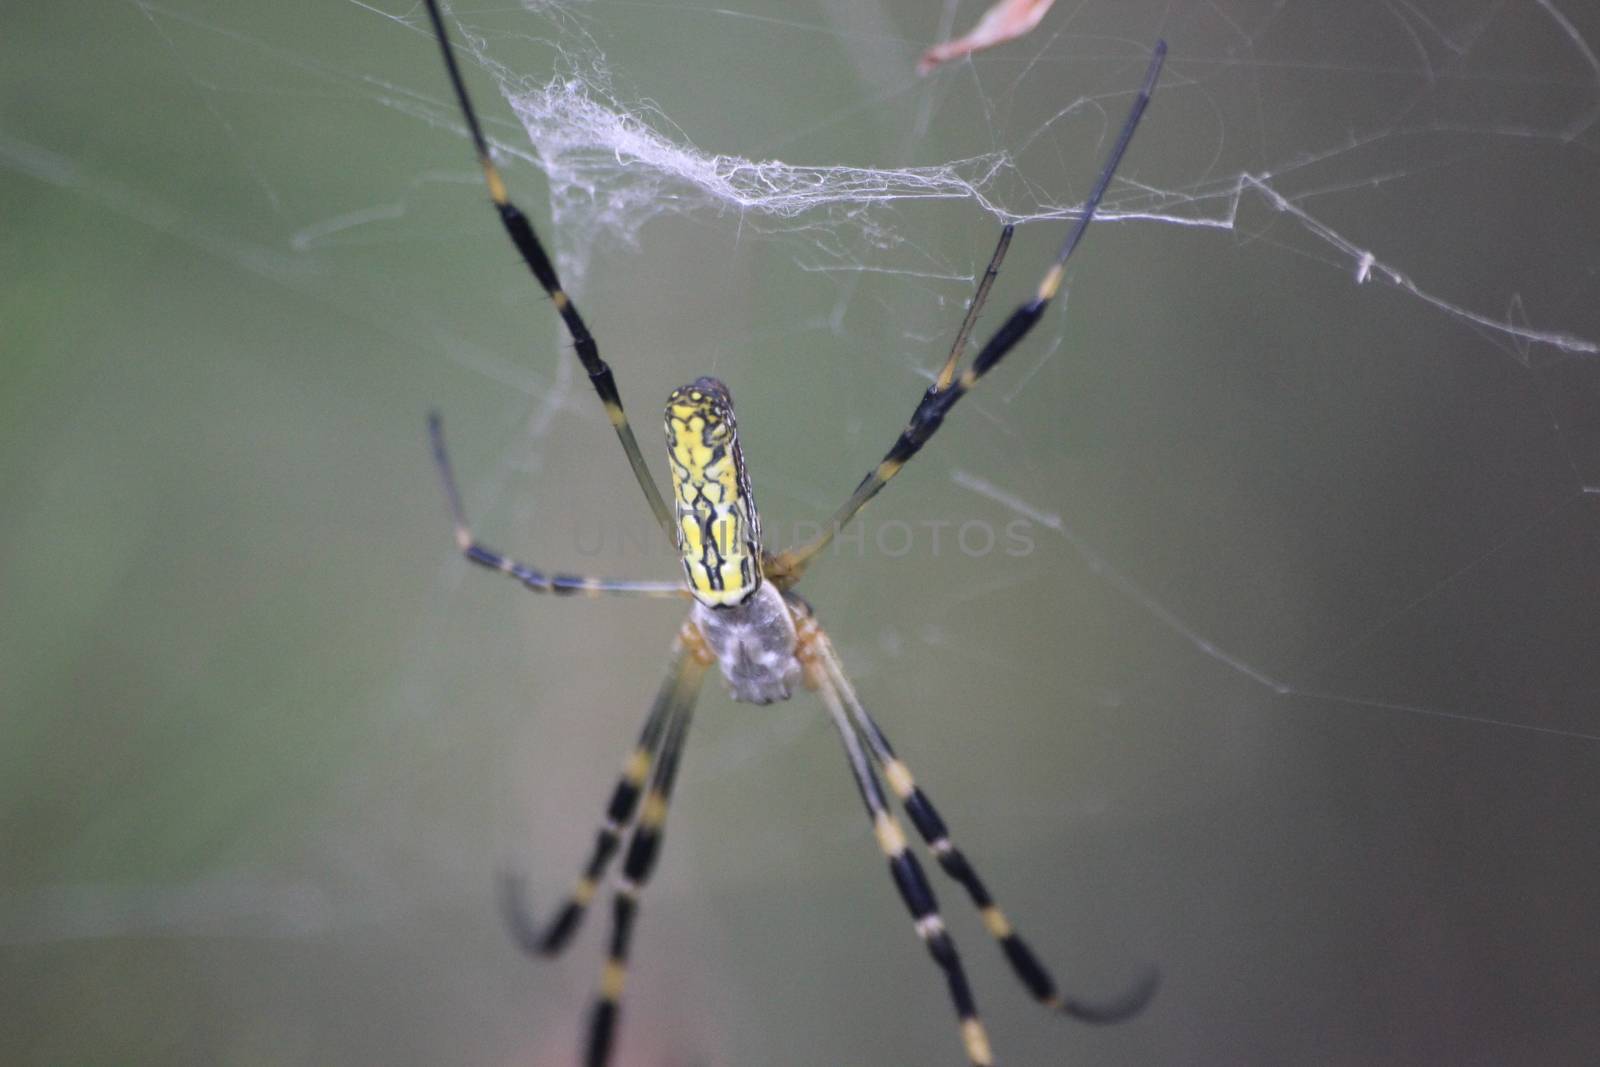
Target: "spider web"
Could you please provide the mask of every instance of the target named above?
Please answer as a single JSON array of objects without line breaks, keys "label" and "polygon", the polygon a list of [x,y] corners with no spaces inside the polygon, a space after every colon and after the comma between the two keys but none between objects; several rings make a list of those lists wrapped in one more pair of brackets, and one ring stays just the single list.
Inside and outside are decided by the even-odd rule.
[{"label": "spider web", "polygon": [[[1019,227],[979,337],[1031,291],[1093,179],[1159,36],[1172,48],[1157,97],[1052,310],[805,583],[862,691],[1015,918],[1076,991],[1106,991],[1153,959],[1168,983],[1146,1021],[1105,1032],[1064,1029],[1024,1005],[952,886],[940,898],[972,969],[1001,1059],[1011,1062],[1566,1062],[1595,1046],[1596,632],[1600,609],[1599,21],[1579,4],[1436,0],[1344,9],[1280,2],[1059,5],[1028,38],[918,79],[916,56],[978,17],[971,2],[650,4],[467,5],[449,16],[498,157],[599,338],[653,464],[657,399],[701,373],[731,385],[769,540],[802,537],[883,453],[943,358],[1002,222]],[[80,1061],[129,1044],[173,1057],[150,1023],[191,1000],[222,1021],[179,1059],[290,1049],[287,1059],[570,1062],[600,938],[592,931],[565,963],[532,971],[505,949],[486,897],[489,870],[522,865],[547,906],[582,857],[610,775],[663,665],[673,609],[521,598],[452,560],[420,433],[423,410],[443,408],[475,527],[489,544],[552,568],[651,578],[674,573],[575,360],[493,222],[419,8],[408,4],[225,5],[137,0],[99,17],[56,13],[7,46],[0,179],[25,208],[7,278],[19,338],[10,425],[21,475],[4,482],[7,598],[33,635],[0,656],[0,699],[19,708],[5,824],[22,828],[0,918],[33,1017],[94,1024],[14,1033],[26,1061]],[[623,1063],[942,1062],[958,1051],[942,995],[873,859],[834,741],[809,699],[757,712],[706,696],[630,984]],[[161,990],[87,1010],[92,992],[152,974]],[[68,44],[100,62],[53,63]]]}]

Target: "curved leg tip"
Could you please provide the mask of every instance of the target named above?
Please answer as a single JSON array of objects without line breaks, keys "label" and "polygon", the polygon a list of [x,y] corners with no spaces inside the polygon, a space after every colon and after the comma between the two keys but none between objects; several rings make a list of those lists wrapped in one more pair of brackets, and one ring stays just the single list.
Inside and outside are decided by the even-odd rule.
[{"label": "curved leg tip", "polygon": [[498,898],[502,916],[513,938],[523,951],[533,956],[546,957],[559,953],[568,943],[582,913],[582,907],[569,900],[554,921],[544,928],[533,918],[528,902],[527,880],[523,875],[503,870],[497,877]]},{"label": "curved leg tip", "polygon": [[538,924],[532,917],[528,906],[527,879],[522,875],[509,871],[500,871],[496,876],[497,898],[502,917],[513,938],[524,951],[533,955],[542,955],[540,947],[542,939]]},{"label": "curved leg tip", "polygon": [[1152,1000],[1160,985],[1161,977],[1158,969],[1152,968],[1130,988],[1116,999],[1100,1002],[1091,1002],[1073,998],[1062,998],[1057,1006],[1064,1014],[1083,1022],[1095,1024],[1112,1024],[1126,1020],[1139,1014]]}]

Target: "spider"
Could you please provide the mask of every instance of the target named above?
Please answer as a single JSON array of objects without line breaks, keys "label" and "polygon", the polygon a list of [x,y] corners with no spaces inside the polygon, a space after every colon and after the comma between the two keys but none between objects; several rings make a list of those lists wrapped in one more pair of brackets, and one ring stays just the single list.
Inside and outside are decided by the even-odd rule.
[{"label": "spider", "polygon": [[429,415],[430,440],[460,549],[470,562],[512,577],[533,591],[561,595],[685,598],[694,602],[672,645],[670,666],[610,799],[588,862],[561,910],[543,927],[529,917],[522,879],[505,875],[500,898],[511,933],[530,955],[554,957],[568,945],[627,836],[622,873],[613,893],[609,951],[589,1023],[584,1063],[603,1067],[611,1057],[638,901],[659,856],[667,811],[701,681],[712,664],[719,666],[733,699],[762,705],[787,699],[801,686],[818,694],[836,726],[880,848],[919,937],[944,975],[970,1065],[992,1065],[991,1048],[959,956],[938,910],[934,893],[880,784],[880,773],[939,866],[963,887],[1021,982],[1039,1002],[1070,1017],[1090,1023],[1112,1023],[1136,1015],[1154,995],[1159,976],[1152,970],[1114,1001],[1092,1002],[1066,996],[1000,908],[913,776],[860,700],[810,605],[793,590],[812,560],[931,438],[955,403],[1030,332],[1061,285],[1065,264],[1082,238],[1152,96],[1165,57],[1165,43],[1157,42],[1141,87],[1080,215],[1032,298],[1015,309],[962,372],[955,373],[959,358],[1011,240],[1011,226],[1005,227],[946,361],[890,450],[811,541],[776,552],[766,550],[727,386],[705,376],[670,393],[664,418],[673,491],[670,508],[651,476],[623,408],[615,379],[526,216],[510,200],[463,82],[437,1],[427,0],[427,9],[493,205],[513,245],[555,306],[657,521],[679,551],[683,581],[630,581],[548,573],[516,561],[480,543],[471,533],[444,444],[441,415]]}]

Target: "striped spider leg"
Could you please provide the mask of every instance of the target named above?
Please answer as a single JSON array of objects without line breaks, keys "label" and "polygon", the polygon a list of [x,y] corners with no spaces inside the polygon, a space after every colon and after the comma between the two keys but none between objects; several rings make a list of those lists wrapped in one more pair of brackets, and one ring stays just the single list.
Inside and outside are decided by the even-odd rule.
[{"label": "striped spider leg", "polygon": [[469,97],[449,41],[438,0],[427,0],[426,7],[441,50],[448,75],[465,120],[493,205],[510,240],[556,308],[571,339],[579,359],[592,384],[617,435],[635,477],[659,525],[671,538],[671,517],[657,485],[650,474],[624,409],[612,370],[600,356],[598,346],[570,296],[564,290],[555,269],[525,214],[510,200],[503,178],[493,161],[476,112]]},{"label": "striped spider leg", "polygon": [[621,877],[613,891],[611,934],[599,989],[591,1014],[584,1061],[587,1067],[604,1067],[610,1060],[640,894],[656,867],[664,832],[665,820],[704,671],[713,662],[693,622],[685,622],[678,645],[682,651],[663,691],[671,687],[666,709],[664,737],[624,857]]},{"label": "striped spider leg", "polygon": [[579,879],[553,920],[541,927],[529,917],[525,876],[508,872],[501,874],[501,911],[516,940],[529,954],[548,957],[556,956],[569,944],[619,848],[624,834],[632,827],[645,784],[657,762],[668,725],[683,697],[681,689],[690,670],[691,651],[682,637],[674,645],[672,665],[657,694],[635,746],[629,754],[609,800],[589,858]]},{"label": "striped spider leg", "polygon": [[908,849],[904,830],[886,800],[876,772],[848,715],[831,671],[818,668],[816,659],[805,651],[805,647],[823,640],[820,629],[806,617],[801,628],[806,644],[802,651],[802,662],[806,664],[805,682],[822,698],[842,739],[857,788],[867,809],[877,843],[886,858],[893,881],[913,919],[914,929],[943,973],[957,1017],[960,1033],[969,1063],[975,1067],[990,1067],[994,1061],[986,1031],[981,1021],[972,991],[953,940],[946,929],[933,892],[918,860]]},{"label": "striped spider leg", "polygon": [[1009,227],[1004,231],[955,344],[937,379],[923,395],[906,426],[879,464],[865,475],[850,496],[812,540],[776,553],[768,562],[768,575],[785,589],[797,582],[807,567],[845,525],[917,454],[943,423],[947,414],[977,381],[996,366],[1036,325],[1063,282],[1065,267],[1088,228],[1130,142],[1155,89],[1166,56],[1166,42],[1158,40],[1137,95],[1076,222],[1031,299],[1018,306],[985,343],[970,365],[958,377],[953,373],[956,362],[1010,240]]},{"label": "striped spider leg", "polygon": [[628,835],[621,876],[613,891],[609,948],[591,1013],[584,1060],[587,1067],[603,1067],[609,1061],[617,1026],[639,896],[654,871],[662,843],[666,817],[694,707],[705,671],[712,661],[694,623],[686,622],[674,646],[672,664],[654,702],[641,734],[612,793],[590,857],[576,885],[554,919],[542,928],[527,915],[525,881],[520,875],[501,875],[502,913],[517,942],[531,955],[555,957],[568,945],[619,850],[624,834]]},{"label": "striped spider leg", "polygon": [[622,580],[567,574],[550,574],[510,558],[478,542],[470,530],[444,442],[442,417],[437,411],[429,412],[428,422],[433,456],[453,519],[457,546],[470,562],[513,578],[535,592],[592,597],[607,595],[656,598],[684,598],[689,594],[680,582]]},{"label": "striped spider leg", "polygon": [[[1159,972],[1150,970],[1120,996],[1100,1003],[1061,995],[1051,975],[1006,917],[963,852],[955,845],[944,822],[904,762],[897,757],[886,736],[861,703],[825,633],[813,623],[801,626],[801,636],[816,685],[842,731],[852,730],[858,735],[853,747],[847,737],[847,750],[864,742],[876,768],[880,770],[924,842],[945,873],[964,888],[990,934],[996,939],[1017,977],[1040,1003],[1082,1022],[1101,1024],[1115,1023],[1138,1014],[1152,998],[1159,984]],[[833,710],[838,704],[848,715]]]}]

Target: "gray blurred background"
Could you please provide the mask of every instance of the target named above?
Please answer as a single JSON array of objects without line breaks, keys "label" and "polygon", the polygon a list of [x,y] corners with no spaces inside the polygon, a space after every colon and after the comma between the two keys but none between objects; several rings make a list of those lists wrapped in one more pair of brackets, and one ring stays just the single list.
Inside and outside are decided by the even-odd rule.
[{"label": "gray blurred background", "polygon": [[[1003,217],[1024,219],[985,326],[1031,290],[1089,184],[1158,35],[1172,46],[1161,89],[1058,306],[867,513],[861,545],[823,562],[804,586],[873,708],[1013,917],[1075,992],[1109,993],[1155,962],[1166,984],[1137,1022],[1093,1030],[1048,1017],[1023,996],[954,885],[936,882],[1004,1063],[1588,1063],[1600,1048],[1600,786],[1600,222],[1600,20],[1581,4],[1060,4],[1030,38],[918,80],[919,50],[980,15],[971,1],[597,3],[463,6],[468,72],[517,197],[545,231],[602,343],[659,476],[659,404],[671,387],[708,372],[730,383],[768,528],[822,519],[887,447],[942,357]],[[661,669],[679,606],[542,600],[459,561],[424,444],[424,412],[443,408],[474,525],[488,543],[552,568],[669,578],[667,553],[639,547],[649,516],[557,325],[488,211],[419,7],[404,3],[8,4],[0,63],[0,1061],[22,1064],[571,1064],[604,943],[599,921],[558,964],[521,959],[495,915],[492,872],[515,866],[547,908],[569,884]],[[810,697],[767,709],[734,705],[712,684],[697,720],[661,867],[644,903],[619,1065],[957,1064],[962,1057],[945,995],[882,869],[831,729]],[[863,203],[876,178],[786,217],[659,168],[673,161],[715,175],[717,155],[833,167],[954,167],[974,194]],[[542,161],[504,95],[555,81],[640,119],[670,151],[643,160],[544,129]]]}]

